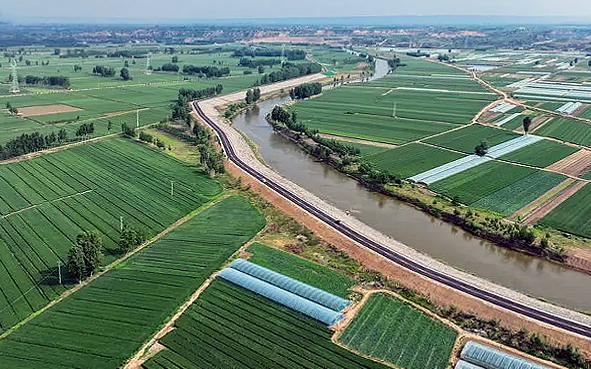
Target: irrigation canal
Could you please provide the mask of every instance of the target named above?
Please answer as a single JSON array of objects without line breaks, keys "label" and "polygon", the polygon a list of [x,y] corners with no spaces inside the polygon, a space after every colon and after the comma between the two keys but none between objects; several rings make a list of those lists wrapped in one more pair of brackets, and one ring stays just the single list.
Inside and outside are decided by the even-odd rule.
[{"label": "irrigation canal", "polygon": [[[363,222],[381,232],[411,247],[459,269],[470,272],[506,287],[568,307],[583,311],[591,311],[591,276],[546,261],[497,246],[485,240],[475,237],[452,225],[430,216],[402,202],[368,190],[357,182],[332,168],[315,160],[290,141],[274,133],[271,126],[265,121],[265,116],[274,106],[289,101],[288,97],[264,101],[234,119],[233,126],[244,133],[259,146],[259,152],[268,165],[280,174],[340,209],[349,212]],[[374,77],[382,77],[387,71],[386,62],[378,59]]]}]

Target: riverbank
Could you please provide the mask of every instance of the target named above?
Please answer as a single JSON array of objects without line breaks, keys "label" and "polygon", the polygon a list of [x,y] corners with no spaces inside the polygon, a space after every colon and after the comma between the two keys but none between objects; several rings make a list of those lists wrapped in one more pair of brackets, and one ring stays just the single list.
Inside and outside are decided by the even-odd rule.
[{"label": "riverbank", "polygon": [[410,204],[415,208],[432,216],[457,226],[473,235],[490,241],[507,248],[545,259],[576,270],[591,274],[591,254],[574,250],[570,239],[565,237],[559,231],[528,227],[507,219],[494,213],[465,206],[431,191],[424,187],[399,178],[393,180],[386,175],[382,175],[374,170],[370,173],[363,170],[363,163],[360,157],[336,150],[323,144],[322,140],[312,139],[309,134],[291,129],[281,122],[274,120],[268,115],[266,119],[276,132],[293,142],[304,151],[344,174],[356,180],[371,190]]}]

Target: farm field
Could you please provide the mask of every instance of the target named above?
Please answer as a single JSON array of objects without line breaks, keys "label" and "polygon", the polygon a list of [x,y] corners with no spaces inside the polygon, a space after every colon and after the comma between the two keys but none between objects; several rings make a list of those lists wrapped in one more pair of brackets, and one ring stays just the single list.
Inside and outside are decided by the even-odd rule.
[{"label": "farm field", "polygon": [[505,160],[516,163],[540,167],[546,167],[578,151],[578,149],[573,147],[562,144],[555,141],[545,139],[500,157],[501,160]]},{"label": "farm field", "polygon": [[3,364],[15,369],[34,366],[46,368],[118,368],[139,349],[142,344],[155,333],[158,328],[205,280],[216,269],[246,242],[264,227],[265,219],[244,197],[230,197],[204,210],[148,247],[33,319],[0,342],[0,354]]},{"label": "farm field", "polygon": [[507,130],[494,128],[478,124],[474,124],[464,128],[425,140],[425,142],[434,145],[453,150],[455,150],[470,154],[474,153],[475,147],[482,141],[487,141],[489,146],[490,147],[517,137],[518,135]]},{"label": "farm field", "polygon": [[356,355],[336,345],[331,342],[332,331],[322,324],[286,308],[222,280],[216,280],[203,293],[176,322],[176,329],[169,333],[159,341],[166,348],[142,365],[145,369],[162,368],[222,368],[235,367],[256,369],[261,367],[272,368],[278,367],[301,368],[384,368],[384,366]]},{"label": "farm field", "polygon": [[327,267],[321,266],[294,255],[288,253],[259,243],[254,243],[246,250],[253,255],[249,257],[248,261],[272,270],[302,282],[321,289],[346,299],[350,292],[349,289],[358,282],[353,279],[332,270]]},{"label": "farm field", "polygon": [[553,120],[536,131],[536,134],[551,137],[570,142],[582,145],[587,147],[591,147],[591,124],[568,119],[562,118]]},{"label": "farm field", "polygon": [[[479,200],[519,181],[537,172],[537,170],[532,168],[513,165],[495,161],[490,161],[432,184],[430,188],[451,198],[458,198],[459,201],[467,205],[472,205]],[[514,199],[515,202],[521,199]]]},{"label": "farm field", "polygon": [[372,294],[339,339],[344,344],[358,351],[389,362],[399,367],[410,369],[443,369],[448,367],[452,348],[455,342],[457,332],[417,310],[394,298],[381,294]]},{"label": "farm field", "polygon": [[386,170],[393,174],[406,178],[431,169],[463,157],[463,155],[438,148],[417,143],[411,143],[411,144],[372,155],[366,157],[366,160],[374,164],[378,170]]},{"label": "farm field", "polygon": [[538,224],[552,227],[559,230],[588,238],[591,238],[591,186],[587,184],[561,204],[540,220]]},{"label": "farm field", "polygon": [[[105,245],[105,263],[112,261],[118,254],[119,229],[121,217],[124,223],[143,228],[154,236],[172,223],[200,206],[219,193],[220,186],[199,169],[176,160],[153,149],[126,139],[114,139],[106,141],[91,143],[27,161],[0,166],[0,238],[0,321],[5,328],[13,325],[61,294],[68,286],[57,285],[58,263],[65,265],[68,250],[82,231],[99,231]],[[174,180],[174,196],[170,192],[170,180]]]},{"label": "farm field", "polygon": [[536,172],[489,195],[471,204],[472,206],[497,212],[505,216],[509,216],[559,184],[568,177],[553,173],[542,171],[536,171]]}]

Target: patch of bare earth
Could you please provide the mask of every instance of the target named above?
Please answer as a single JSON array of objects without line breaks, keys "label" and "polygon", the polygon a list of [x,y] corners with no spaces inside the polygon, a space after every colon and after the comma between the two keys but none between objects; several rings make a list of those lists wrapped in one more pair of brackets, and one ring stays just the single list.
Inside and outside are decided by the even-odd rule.
[{"label": "patch of bare earth", "polygon": [[326,134],[322,133],[324,134],[320,134],[320,136],[328,139],[332,139],[342,141],[362,144],[366,145],[371,146],[381,147],[390,149],[392,148],[396,148],[397,146],[393,144],[386,143],[366,140],[354,138],[335,135],[330,134]]},{"label": "patch of bare earth", "polygon": [[19,113],[22,113],[24,117],[34,116],[54,114],[80,111],[84,110],[79,108],[63,104],[53,104],[55,105],[32,106],[19,108]]},{"label": "patch of bare earth", "polygon": [[586,354],[591,354],[591,340],[570,333],[498,307],[458,291],[449,288],[405,269],[351,240],[309,214],[242,171],[232,163],[227,162],[226,167],[229,173],[236,177],[242,178],[243,183],[249,185],[254,192],[258,193],[280,210],[289,215],[309,229],[316,235],[358,261],[366,268],[381,272],[384,276],[400,284],[418,291],[434,303],[443,306],[453,305],[463,311],[475,314],[485,319],[497,319],[502,325],[515,330],[526,329],[530,332],[536,332],[547,337],[550,343],[561,346],[569,343],[579,348]]},{"label": "patch of bare earth", "polygon": [[[532,132],[536,130],[546,124],[551,120],[554,118],[551,116],[540,115],[542,116],[537,116],[533,118],[530,127],[530,132]],[[523,132],[523,127],[521,126],[516,130],[519,132]]]},{"label": "patch of bare earth", "polygon": [[500,114],[498,113],[487,111],[481,115],[479,120],[483,122],[492,122],[496,120],[496,118],[500,116]]},{"label": "patch of bare earth", "polygon": [[591,171],[591,150],[583,149],[578,151],[547,167],[547,169],[563,173],[574,176],[579,176]]},{"label": "patch of bare earth", "polygon": [[574,181],[572,184],[565,188],[556,195],[548,199],[539,206],[527,214],[522,220],[522,224],[535,224],[539,220],[549,213],[573,195],[580,189],[588,183],[581,181]]}]

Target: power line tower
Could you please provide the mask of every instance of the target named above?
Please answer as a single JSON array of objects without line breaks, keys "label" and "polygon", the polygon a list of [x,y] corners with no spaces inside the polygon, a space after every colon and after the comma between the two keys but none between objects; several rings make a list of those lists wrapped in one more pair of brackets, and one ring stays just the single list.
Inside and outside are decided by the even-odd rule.
[{"label": "power line tower", "polygon": [[147,75],[151,75],[152,71],[150,63],[151,53],[150,51],[147,56],[146,66],[145,73]]},{"label": "power line tower", "polygon": [[12,74],[12,82],[10,90],[10,93],[20,93],[20,89],[19,87],[17,71],[16,72],[17,67],[17,63],[15,59],[14,58],[11,62]]}]

